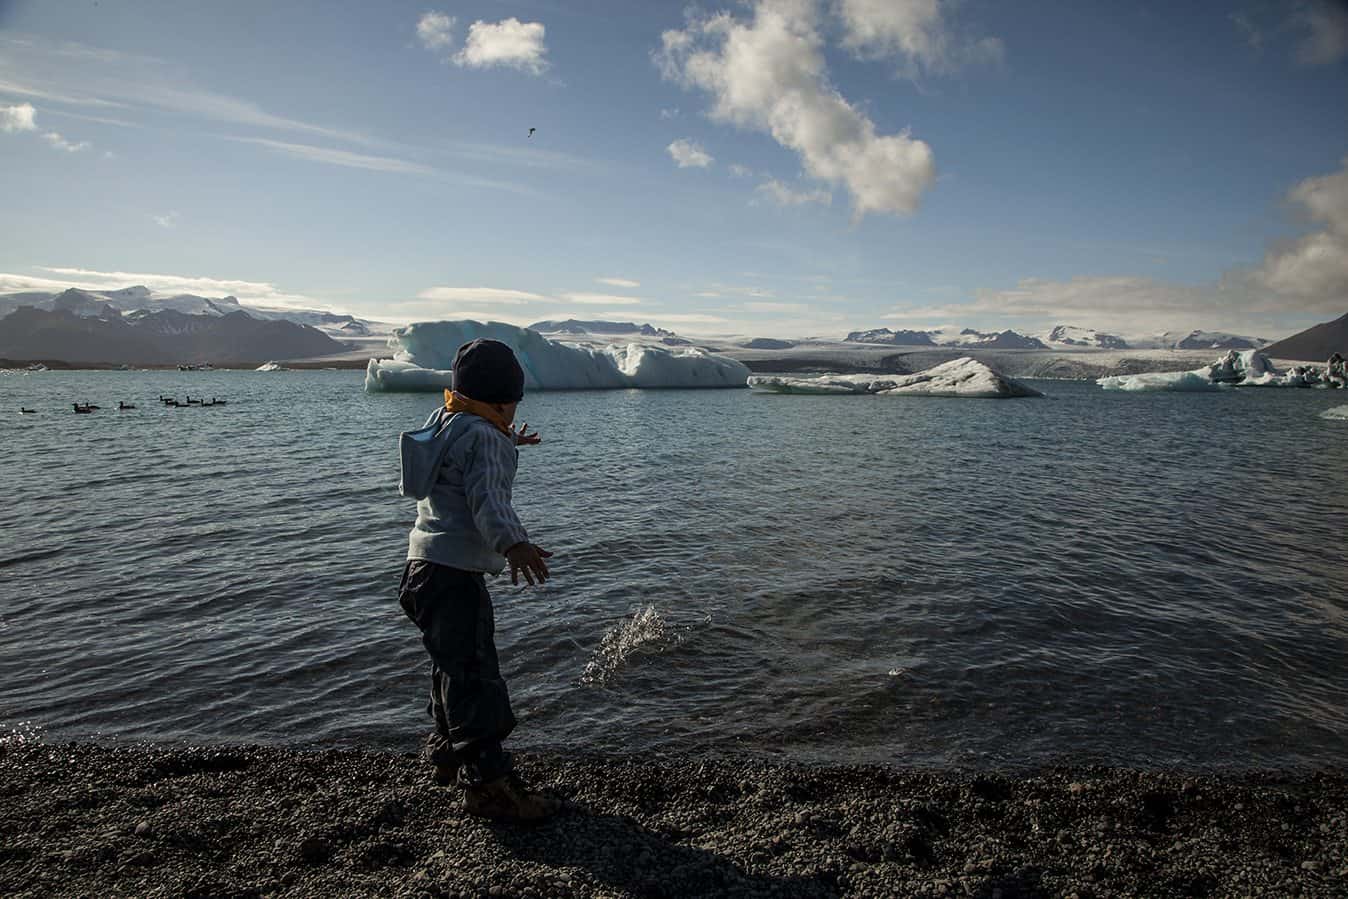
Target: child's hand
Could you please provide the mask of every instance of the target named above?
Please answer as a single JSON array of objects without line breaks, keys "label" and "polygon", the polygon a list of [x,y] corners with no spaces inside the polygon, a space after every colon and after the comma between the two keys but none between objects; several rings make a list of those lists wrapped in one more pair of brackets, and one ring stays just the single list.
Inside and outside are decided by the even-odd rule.
[{"label": "child's hand", "polygon": [[527,423],[523,423],[518,431],[515,435],[515,442],[516,446],[525,445],[538,445],[541,441],[541,437],[536,431],[532,434],[528,433],[528,427]]},{"label": "child's hand", "polygon": [[509,562],[512,584],[518,585],[518,573],[522,571],[529,586],[535,585],[535,577],[539,584],[546,582],[550,573],[545,560],[553,555],[536,545],[526,542],[521,542],[507,550],[505,554]]}]

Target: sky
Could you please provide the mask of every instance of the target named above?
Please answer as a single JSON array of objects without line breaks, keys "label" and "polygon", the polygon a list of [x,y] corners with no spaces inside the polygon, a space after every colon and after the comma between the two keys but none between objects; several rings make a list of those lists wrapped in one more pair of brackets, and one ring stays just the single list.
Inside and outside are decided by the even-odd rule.
[{"label": "sky", "polygon": [[0,0],[0,291],[140,285],[273,306],[323,308],[393,322],[465,317],[521,324],[566,317],[648,322],[690,335],[840,336],[853,329],[970,327],[1035,333],[1063,323],[1131,336],[1202,328],[1275,338],[1348,312],[1348,4],[1323,0],[1150,3],[959,0],[755,0],[699,5],[641,0],[484,0],[480,2]]}]

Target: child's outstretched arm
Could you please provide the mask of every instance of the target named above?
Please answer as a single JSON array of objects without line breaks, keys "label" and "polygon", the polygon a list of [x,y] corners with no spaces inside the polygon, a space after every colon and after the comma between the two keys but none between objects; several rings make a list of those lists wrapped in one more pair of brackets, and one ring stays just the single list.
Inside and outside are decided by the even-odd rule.
[{"label": "child's outstretched arm", "polygon": [[518,574],[522,571],[529,585],[535,585],[535,577],[538,583],[545,583],[550,574],[545,560],[553,554],[532,543],[522,542],[512,547],[505,553],[510,565],[512,584],[518,584]]},{"label": "child's outstretched arm", "polygon": [[510,444],[493,435],[474,437],[463,459],[465,497],[477,529],[492,548],[510,561],[512,583],[518,583],[518,571],[523,570],[528,584],[546,581],[549,573],[544,559],[551,554],[532,544],[512,505],[512,487],[516,469],[516,451]]}]

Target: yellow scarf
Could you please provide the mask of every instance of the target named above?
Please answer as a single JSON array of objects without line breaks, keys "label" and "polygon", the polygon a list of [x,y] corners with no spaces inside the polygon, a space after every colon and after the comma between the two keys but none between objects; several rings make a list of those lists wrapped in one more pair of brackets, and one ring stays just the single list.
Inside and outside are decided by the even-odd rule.
[{"label": "yellow scarf", "polygon": [[486,420],[505,434],[513,439],[514,432],[494,406],[465,396],[450,390],[445,390],[445,408],[451,413],[467,412],[478,416]]}]

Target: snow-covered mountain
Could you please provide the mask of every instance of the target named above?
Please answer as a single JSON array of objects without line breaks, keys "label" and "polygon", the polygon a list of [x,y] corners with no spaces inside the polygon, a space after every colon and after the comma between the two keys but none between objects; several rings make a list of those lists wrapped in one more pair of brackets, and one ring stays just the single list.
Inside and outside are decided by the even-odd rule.
[{"label": "snow-covered mountain", "polygon": [[618,322],[597,320],[587,321],[569,319],[542,321],[529,325],[528,329],[542,333],[583,335],[587,334],[604,335],[614,335],[635,334],[658,337],[674,336],[673,332],[646,324],[639,325],[632,322]]},{"label": "snow-covered mountain", "polygon": [[[1185,335],[1174,343],[1175,349],[1259,349],[1267,345],[1270,341],[1257,337],[1237,335],[1223,332],[1213,332],[1194,330]],[[1173,335],[1166,334],[1167,338]]]},{"label": "snow-covered mountain", "polygon": [[1080,326],[1060,324],[1040,334],[1032,335],[1012,330],[985,332],[970,328],[922,331],[908,330],[895,331],[885,328],[851,332],[845,337],[846,342],[977,349],[1051,349],[1074,350],[1098,349],[1107,350],[1142,349],[1261,349],[1269,343],[1266,339],[1222,332],[1197,330],[1136,337],[1126,337]]},{"label": "snow-covered mountain", "polygon": [[56,309],[43,309],[26,304],[0,318],[0,357],[10,359],[60,360],[67,363],[155,365],[186,362],[253,363],[270,358],[297,359],[341,353],[348,348],[317,329],[292,322],[259,319],[240,309],[224,315],[183,313],[174,309],[139,309],[124,315],[108,303],[92,303],[87,297],[65,296]]},{"label": "snow-covered mountain", "polygon": [[845,342],[873,343],[912,346],[942,346],[954,348],[1025,349],[1045,349],[1045,345],[1037,338],[1009,330],[998,332],[982,332],[968,328],[958,331],[948,330],[918,331],[908,330],[892,331],[886,327],[864,331],[853,331],[846,336]]},{"label": "snow-covered mountain", "polygon": [[931,332],[907,330],[894,331],[886,328],[849,332],[844,341],[850,342],[915,346],[932,346]]},{"label": "snow-covered mountain", "polygon": [[223,317],[241,311],[255,319],[290,322],[314,327],[334,337],[362,337],[392,332],[392,325],[324,311],[269,308],[242,304],[235,296],[210,298],[189,294],[158,294],[141,284],[114,290],[96,291],[73,288],[60,292],[30,291],[0,295],[0,318],[22,306],[28,306],[47,311],[68,311],[80,317],[107,318],[109,309],[129,315],[170,311],[195,316]]},{"label": "snow-covered mountain", "polygon": [[1041,341],[1051,348],[1078,348],[1127,349],[1131,345],[1121,337],[1092,329],[1068,325],[1058,325],[1038,337]]},{"label": "snow-covered mountain", "polygon": [[1210,349],[1261,349],[1271,341],[1262,338],[1215,331],[1194,330],[1185,332],[1166,332],[1159,334],[1129,336],[1128,341],[1130,347],[1144,349],[1176,349],[1187,350]]},{"label": "snow-covered mountain", "polygon": [[940,330],[931,332],[933,341],[938,345],[961,348],[1014,349],[1046,349],[1044,343],[1035,337],[1022,334],[1009,329],[998,332],[983,332],[969,328],[964,328],[955,334]]}]

